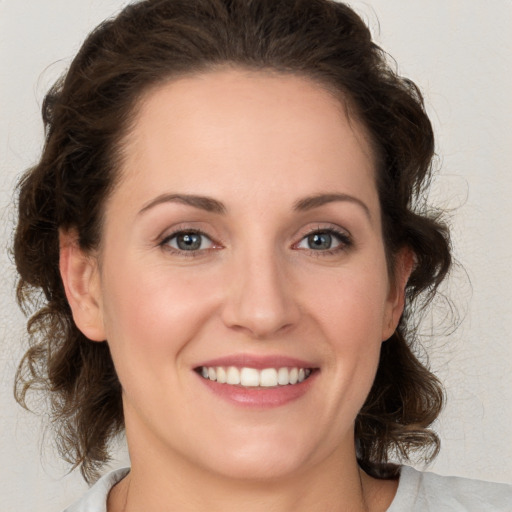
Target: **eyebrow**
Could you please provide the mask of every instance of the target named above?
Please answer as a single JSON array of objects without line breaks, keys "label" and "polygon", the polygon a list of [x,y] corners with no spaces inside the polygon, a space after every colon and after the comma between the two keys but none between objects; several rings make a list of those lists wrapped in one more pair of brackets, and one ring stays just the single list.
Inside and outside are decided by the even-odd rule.
[{"label": "eyebrow", "polygon": [[[171,193],[167,194],[163,194],[145,204],[138,214],[142,214],[154,207],[162,203],[175,202],[191,206],[208,212],[220,214],[225,214],[227,210],[223,203],[210,197],[197,195]],[[294,205],[293,210],[301,212],[308,211],[333,202],[350,202],[360,206],[364,211],[367,216],[371,219],[371,214],[367,205],[359,199],[351,195],[339,193],[330,193],[328,194],[319,194],[306,197],[297,201]]]},{"label": "eyebrow", "polygon": [[307,211],[324,205],[329,203],[341,201],[353,203],[361,207],[364,211],[367,217],[371,219],[371,213],[369,207],[361,200],[351,195],[339,193],[331,193],[327,194],[319,194],[301,199],[294,204],[294,210],[299,211]]},{"label": "eyebrow", "polygon": [[169,194],[163,194],[150,201],[142,207],[138,214],[143,214],[148,210],[160,204],[170,202],[175,202],[187,205],[213,213],[224,214],[226,213],[226,209],[223,203],[212,198],[203,196],[184,194]]}]

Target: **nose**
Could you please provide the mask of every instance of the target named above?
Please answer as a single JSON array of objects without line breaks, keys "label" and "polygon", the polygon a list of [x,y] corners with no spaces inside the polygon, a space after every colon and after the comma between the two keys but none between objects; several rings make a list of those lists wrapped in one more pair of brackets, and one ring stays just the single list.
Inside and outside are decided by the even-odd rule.
[{"label": "nose", "polygon": [[237,263],[232,267],[222,312],[223,321],[229,328],[244,332],[255,339],[265,339],[282,333],[290,329],[298,322],[300,315],[299,308],[294,291],[293,280],[287,271],[287,264],[270,250],[264,254],[260,251],[238,259]]}]

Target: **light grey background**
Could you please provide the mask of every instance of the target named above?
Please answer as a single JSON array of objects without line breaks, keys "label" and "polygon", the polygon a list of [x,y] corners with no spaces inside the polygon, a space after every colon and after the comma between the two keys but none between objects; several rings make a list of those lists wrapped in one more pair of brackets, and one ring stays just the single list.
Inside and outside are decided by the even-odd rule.
[{"label": "light grey background", "polygon": [[[424,323],[425,342],[431,363],[446,385],[449,403],[436,427],[443,440],[442,452],[432,467],[437,472],[512,483],[512,329],[511,325],[512,301],[512,179],[511,175],[512,63],[512,0],[447,0],[355,0],[350,2],[368,21],[378,42],[396,59],[400,72],[420,84],[437,133],[440,174],[433,186],[435,203],[452,211],[454,253],[466,271],[457,270],[445,290],[458,307],[461,325],[453,335],[428,336],[432,323],[436,324],[446,315],[447,305],[440,301],[433,321],[429,316]],[[42,126],[39,113],[44,93],[66,66],[91,28],[129,2],[117,0],[0,0],[0,191],[1,245],[8,248],[13,228],[13,188],[21,171],[35,162],[42,143]],[[51,437],[44,437],[39,419],[18,407],[11,396],[14,371],[23,350],[24,320],[14,302],[14,275],[12,263],[6,251],[1,252],[0,321],[1,350],[0,359],[0,511],[20,511],[57,512],[86,489],[78,473],[65,476],[67,467],[55,458]],[[127,462],[121,449],[119,465]]]}]

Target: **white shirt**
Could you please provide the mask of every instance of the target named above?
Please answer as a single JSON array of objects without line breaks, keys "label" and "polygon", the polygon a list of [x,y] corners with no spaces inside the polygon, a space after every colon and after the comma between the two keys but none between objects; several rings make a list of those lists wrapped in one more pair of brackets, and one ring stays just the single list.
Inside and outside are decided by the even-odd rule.
[{"label": "white shirt", "polygon": [[[427,472],[421,472],[409,467],[403,466],[401,472],[398,489],[395,497],[387,512],[512,512],[512,485],[499,484],[457,477],[446,477]],[[108,494],[111,488],[129,473],[129,468],[123,468],[109,473],[96,482],[82,498],[73,505],[67,508],[64,512],[107,512],[106,505]]]}]

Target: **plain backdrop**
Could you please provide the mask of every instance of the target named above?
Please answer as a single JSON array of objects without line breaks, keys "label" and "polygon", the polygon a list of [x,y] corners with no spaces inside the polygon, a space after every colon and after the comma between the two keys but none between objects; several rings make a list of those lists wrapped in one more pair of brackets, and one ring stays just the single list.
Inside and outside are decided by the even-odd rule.
[{"label": "plain backdrop", "polygon": [[[439,175],[433,183],[433,201],[450,212],[455,256],[460,263],[444,291],[456,305],[461,326],[450,335],[451,315],[447,302],[439,301],[433,315],[426,318],[423,325],[424,345],[432,366],[446,385],[449,402],[436,427],[442,439],[442,451],[431,469],[437,472],[512,483],[512,326],[512,213],[511,140],[512,98],[512,0],[448,0],[354,0],[349,3],[367,20],[378,43],[396,59],[399,72],[419,83],[436,131]],[[118,11],[127,1],[117,0],[0,0],[0,235],[2,243],[0,285],[0,511],[58,512],[81,494],[86,487],[77,472],[67,475],[68,467],[57,459],[50,436],[45,436],[40,419],[17,406],[12,395],[13,374],[24,347],[24,319],[14,303],[15,275],[8,250],[14,225],[13,190],[21,171],[36,162],[42,143],[42,125],[39,113],[44,93],[70,62],[87,33],[100,21]],[[115,464],[126,464],[127,456],[121,448]],[[435,335],[431,335],[431,326],[440,324]]]}]

